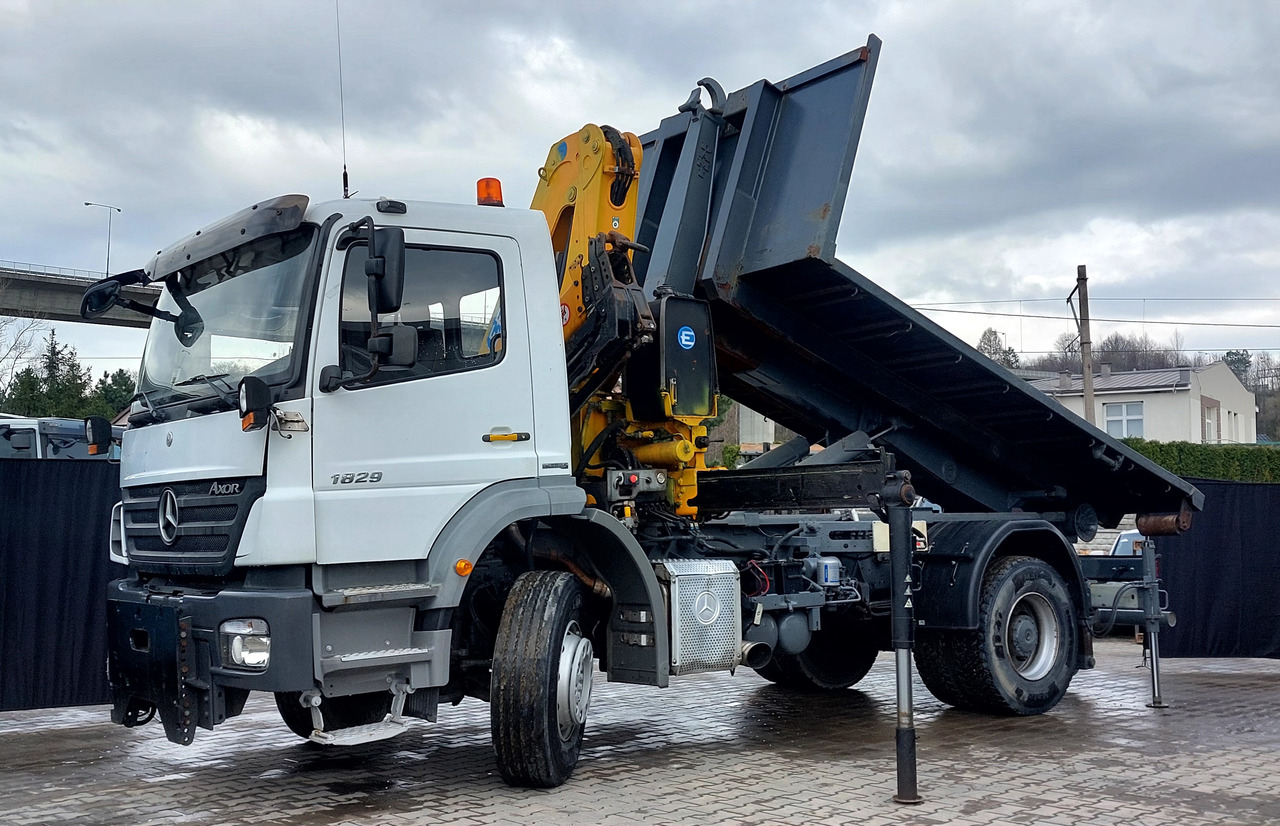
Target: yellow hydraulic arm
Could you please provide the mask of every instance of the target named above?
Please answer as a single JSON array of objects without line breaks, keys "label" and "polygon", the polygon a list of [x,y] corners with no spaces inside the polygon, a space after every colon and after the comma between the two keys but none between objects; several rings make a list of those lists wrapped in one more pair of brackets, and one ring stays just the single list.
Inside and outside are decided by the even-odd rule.
[{"label": "yellow hydraulic arm", "polygon": [[693,516],[697,510],[688,503],[696,494],[696,473],[705,467],[706,432],[699,422],[668,415],[663,421],[636,422],[625,398],[616,392],[624,365],[636,349],[653,344],[656,326],[650,306],[633,275],[630,258],[635,228],[641,148],[637,135],[589,124],[550,147],[531,206],[546,215],[555,254],[568,367],[577,474],[600,478],[604,473],[603,451],[609,441],[644,466],[665,469],[668,480],[668,499],[678,515]]}]

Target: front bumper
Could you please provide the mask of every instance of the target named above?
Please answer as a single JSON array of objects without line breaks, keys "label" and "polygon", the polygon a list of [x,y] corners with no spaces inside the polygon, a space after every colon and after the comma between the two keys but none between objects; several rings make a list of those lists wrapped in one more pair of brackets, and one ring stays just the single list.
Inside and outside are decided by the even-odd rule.
[{"label": "front bumper", "polygon": [[[116,580],[109,585],[107,618],[108,630],[108,674],[113,694],[113,722],[132,727],[148,720],[152,709],[161,718],[168,740],[185,745],[192,742],[196,725],[208,729],[240,713],[250,691],[306,691],[316,685],[312,660],[313,614],[318,608],[310,590],[257,591],[232,588],[206,591],[176,587],[154,590],[134,580]],[[226,619],[257,618],[267,621],[273,641],[269,666],[260,673],[228,667],[222,662],[217,629]]]}]

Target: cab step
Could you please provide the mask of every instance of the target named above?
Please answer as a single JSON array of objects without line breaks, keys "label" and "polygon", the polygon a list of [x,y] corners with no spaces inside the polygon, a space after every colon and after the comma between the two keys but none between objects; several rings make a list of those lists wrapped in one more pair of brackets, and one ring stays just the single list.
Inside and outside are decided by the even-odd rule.
[{"label": "cab step", "polygon": [[308,739],[317,744],[329,746],[353,746],[388,739],[404,732],[409,727],[407,718],[388,715],[386,719],[381,722],[329,731],[314,730]]},{"label": "cab step", "polygon": [[381,585],[348,587],[322,592],[321,597],[321,604],[327,608],[339,608],[345,606],[375,603],[388,603],[413,602],[435,596],[440,589],[440,583],[400,583]]},{"label": "cab step", "polygon": [[405,648],[387,649],[364,652],[355,652],[321,658],[321,672],[326,673],[350,669],[388,666],[427,661],[433,658],[434,649],[430,647],[424,648]]}]

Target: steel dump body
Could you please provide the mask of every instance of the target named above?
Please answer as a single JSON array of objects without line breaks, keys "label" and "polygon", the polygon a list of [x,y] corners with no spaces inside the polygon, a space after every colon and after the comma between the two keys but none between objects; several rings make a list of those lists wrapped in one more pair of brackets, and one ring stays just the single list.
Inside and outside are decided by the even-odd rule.
[{"label": "steel dump body", "polygon": [[637,255],[637,273],[650,295],[663,285],[704,298],[712,304],[721,392],[814,441],[829,446],[858,430],[895,455],[923,495],[950,511],[1033,511],[1063,513],[1087,523],[1089,506],[1103,525],[1114,526],[1125,513],[1173,512],[1202,506],[1200,492],[1037,391],[835,257],[835,240],[881,44],[873,35],[867,46],[775,85],[763,80],[726,98],[719,130],[684,111],[642,138],[646,159],[642,169],[639,240],[654,249],[652,257]]}]

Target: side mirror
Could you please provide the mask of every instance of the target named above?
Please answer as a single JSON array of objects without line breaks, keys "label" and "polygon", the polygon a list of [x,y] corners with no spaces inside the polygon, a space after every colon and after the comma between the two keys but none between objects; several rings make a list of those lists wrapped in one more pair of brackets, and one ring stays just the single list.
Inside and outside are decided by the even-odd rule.
[{"label": "side mirror", "polygon": [[365,272],[369,279],[369,298],[371,311],[379,315],[399,311],[403,296],[405,250],[404,231],[398,227],[383,227],[373,230],[369,259],[365,262]]},{"label": "side mirror", "polygon": [[271,396],[269,387],[262,379],[254,376],[246,376],[239,382],[238,395],[238,408],[242,423],[242,430],[246,432],[254,431],[266,426],[271,406]]},{"label": "side mirror", "polygon": [[86,439],[88,443],[88,454],[94,456],[108,454],[112,439],[112,427],[110,421],[100,416],[92,416],[84,419]]},{"label": "side mirror", "polygon": [[417,331],[411,326],[399,324],[381,328],[380,334],[371,337],[368,342],[368,349],[371,354],[379,356],[380,364],[389,367],[411,368],[416,364],[417,350]]},{"label": "side mirror", "polygon": [[88,288],[83,295],[80,310],[81,317],[86,320],[93,320],[101,317],[117,305],[123,287],[117,280],[105,279],[95,283]]},{"label": "side mirror", "polygon": [[82,299],[80,311],[81,318],[92,320],[100,317],[118,305],[124,305],[128,302],[120,296],[123,287],[147,282],[146,272],[139,270],[134,270],[102,279],[87,288]]}]

